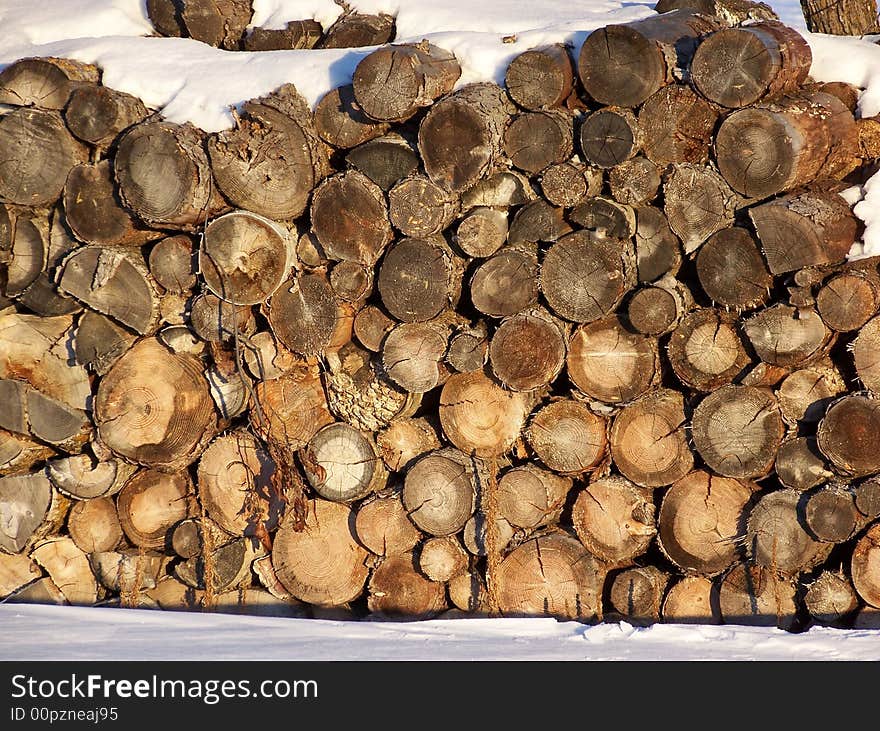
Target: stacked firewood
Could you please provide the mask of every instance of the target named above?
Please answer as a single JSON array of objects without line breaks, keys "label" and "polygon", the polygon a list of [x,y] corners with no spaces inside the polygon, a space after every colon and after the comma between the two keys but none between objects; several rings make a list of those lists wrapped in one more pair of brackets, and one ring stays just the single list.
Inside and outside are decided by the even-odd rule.
[{"label": "stacked firewood", "polygon": [[455,55],[428,42],[379,46],[359,63],[351,84],[330,91],[312,110],[290,84],[242,105],[233,129],[213,134],[162,119],[137,99],[101,85],[96,68],[55,58],[21,59],[0,74],[0,284],[0,596],[19,601],[272,613],[321,617],[549,616],[586,621],[758,623],[796,630],[811,625],[876,626],[880,607],[880,275],[877,258],[846,260],[861,227],[842,194],[873,170],[854,111],[858,88],[811,81],[809,45],[761,6],[738,2],[716,16],[684,9],[592,32],[576,55],[562,44],[529,49],[511,60],[504,84],[460,84]]}]

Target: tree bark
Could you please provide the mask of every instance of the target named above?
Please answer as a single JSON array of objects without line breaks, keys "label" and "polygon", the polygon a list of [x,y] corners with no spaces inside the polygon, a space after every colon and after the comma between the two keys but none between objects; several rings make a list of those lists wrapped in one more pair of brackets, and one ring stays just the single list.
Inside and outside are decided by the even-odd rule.
[{"label": "tree bark", "polygon": [[810,32],[817,33],[858,36],[880,32],[880,23],[878,23],[876,2],[872,0],[844,0],[840,2],[828,3],[821,0],[801,0],[801,7],[807,28]]}]

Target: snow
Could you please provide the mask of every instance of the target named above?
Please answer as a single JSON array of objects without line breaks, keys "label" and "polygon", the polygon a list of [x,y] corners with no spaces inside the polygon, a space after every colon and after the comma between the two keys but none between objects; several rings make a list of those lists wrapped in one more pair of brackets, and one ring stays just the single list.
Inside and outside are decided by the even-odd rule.
[{"label": "snow", "polygon": [[775,661],[880,660],[880,630],[844,630],[816,627],[799,634],[759,627],[661,624],[638,628],[625,623],[587,625],[544,618],[514,619],[455,619],[414,622],[348,622],[312,619],[291,619],[126,609],[0,604],[0,657],[7,661],[42,660],[215,660],[220,652],[224,660],[627,660],[748,660]]},{"label": "snow", "polygon": [[[796,635],[772,628],[661,624],[639,629],[625,623],[591,626],[548,619],[479,619],[389,623],[289,619],[100,608],[0,604],[0,656],[7,660],[52,659],[215,659],[217,637],[223,635],[223,657],[230,659],[553,659],[880,660],[880,630],[840,630],[816,627]],[[190,122],[211,133],[233,125],[232,108],[292,81],[313,106],[330,89],[349,82],[357,63],[371,48],[250,53],[223,51],[189,39],[155,38],[141,0],[4,0],[0,4],[0,67],[29,56],[64,56],[99,65],[105,85],[133,94],[174,122]],[[459,85],[479,80],[502,81],[509,59],[532,46],[565,41],[576,51],[591,30],[606,24],[634,21],[653,14],[653,3],[612,0],[437,0],[351,0],[353,9],[394,14],[400,41],[428,40],[455,53],[463,69]],[[847,81],[863,88],[858,109],[865,116],[880,114],[880,47],[868,39],[839,38],[806,33],[798,0],[771,2],[783,21],[803,32],[815,56],[810,74],[819,81]],[[283,28],[287,21],[314,18],[327,27],[343,10],[333,0],[254,0],[254,25]],[[855,212],[866,224],[865,239],[852,250],[851,256],[880,255],[880,174],[845,193]]]}]

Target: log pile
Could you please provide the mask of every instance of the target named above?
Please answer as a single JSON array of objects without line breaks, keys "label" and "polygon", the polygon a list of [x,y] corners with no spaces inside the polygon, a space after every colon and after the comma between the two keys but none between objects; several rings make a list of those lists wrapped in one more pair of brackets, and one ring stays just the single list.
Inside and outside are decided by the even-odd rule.
[{"label": "log pile", "polygon": [[[454,55],[429,43],[383,45],[360,61],[351,84],[332,90],[311,110],[291,83],[243,105],[233,129],[214,134],[166,121],[133,97],[102,86],[97,68],[54,58],[21,59],[0,76],[0,342],[0,599],[356,619],[543,615],[583,621],[763,623],[797,631],[811,625],[876,626],[880,603],[880,272],[877,259],[846,261],[860,225],[840,193],[871,169],[860,147],[853,86],[813,83],[807,43],[759,4],[717,1],[591,32],[579,53],[561,44],[529,49],[510,62],[504,87],[487,82],[457,86],[461,70]],[[151,13],[172,7],[195,38],[193,8],[239,6],[216,2],[150,2]]]}]

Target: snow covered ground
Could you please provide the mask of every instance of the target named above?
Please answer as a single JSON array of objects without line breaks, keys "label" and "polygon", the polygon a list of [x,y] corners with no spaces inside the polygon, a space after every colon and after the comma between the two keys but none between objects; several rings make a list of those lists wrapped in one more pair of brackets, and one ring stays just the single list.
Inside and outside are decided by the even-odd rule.
[{"label": "snow covered ground", "polygon": [[[361,659],[778,660],[880,660],[880,630],[838,630],[817,628],[793,635],[776,629],[734,626],[662,625],[637,629],[626,624],[584,625],[547,619],[436,620],[414,623],[342,622],[112,609],[0,604],[0,658],[7,660],[72,659],[217,659],[217,638],[222,635],[223,659]],[[46,55],[67,56],[101,66],[105,85],[134,94],[175,122],[190,121],[210,132],[232,126],[230,108],[291,80],[313,104],[329,89],[349,81],[357,63],[369,49],[248,53],[222,51],[190,40],[145,37],[152,31],[141,0],[1,0],[0,5],[0,67],[22,57]],[[455,53],[464,69],[460,84],[481,79],[500,81],[511,57],[537,44],[565,41],[577,49],[592,28],[633,20],[652,14],[654,3],[611,0],[435,0],[351,0],[350,6],[368,12],[384,11],[396,15],[400,40],[426,37]],[[865,89],[859,101],[862,115],[880,114],[880,47],[867,40],[812,35],[803,31],[814,53],[813,78],[848,81]],[[256,25],[282,27],[289,20],[313,17],[328,25],[341,10],[332,0],[254,0]],[[854,210],[867,223],[864,252],[880,255],[880,179],[871,179]],[[798,0],[771,2],[785,23],[805,29]],[[502,37],[516,34],[515,42],[502,42]]]}]

